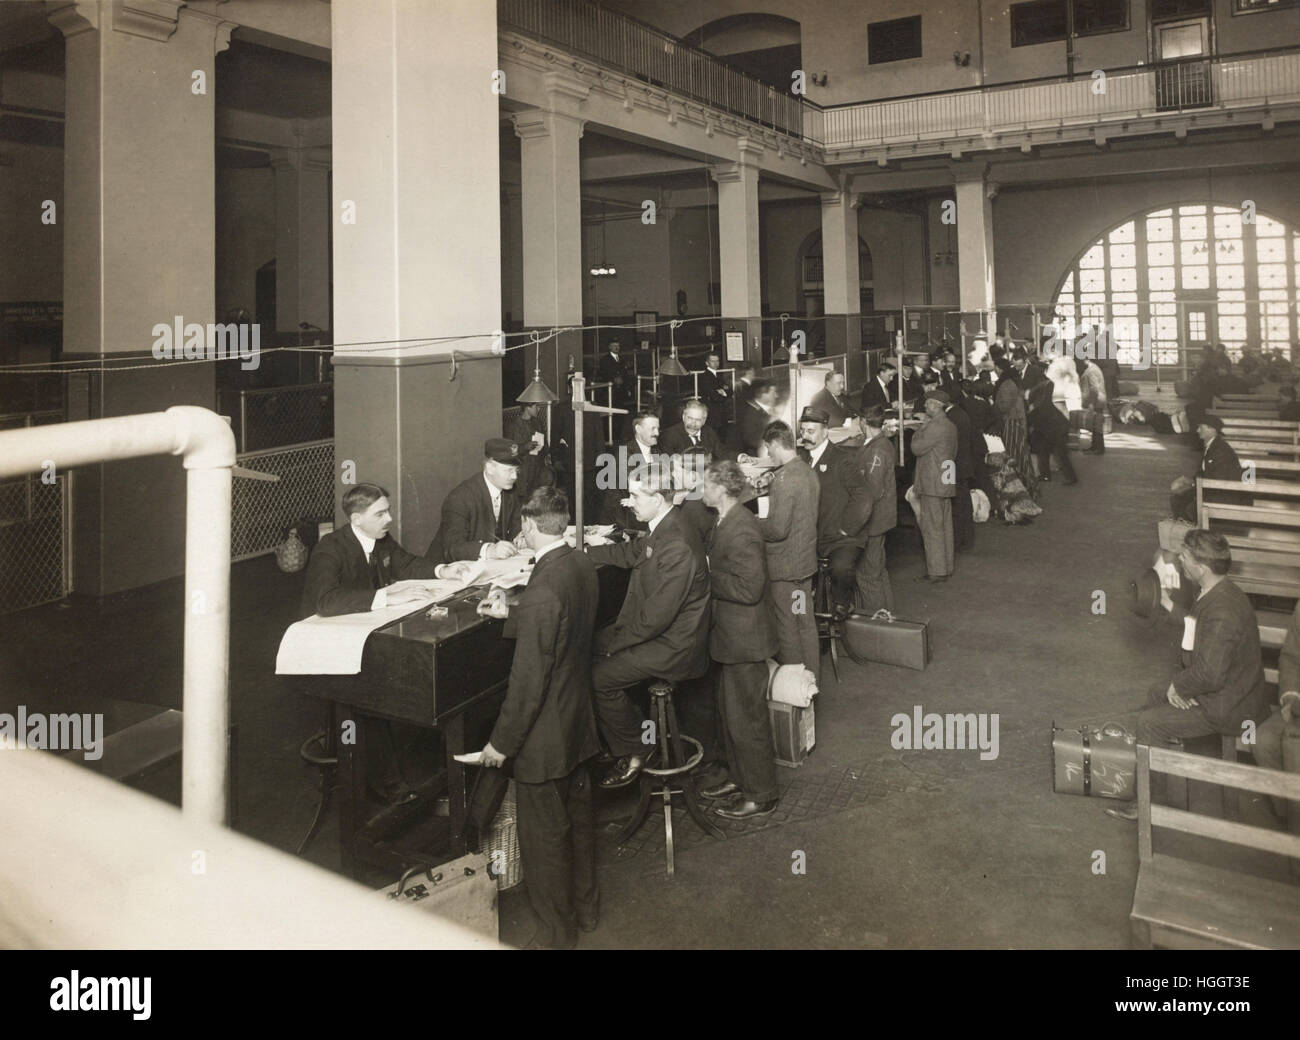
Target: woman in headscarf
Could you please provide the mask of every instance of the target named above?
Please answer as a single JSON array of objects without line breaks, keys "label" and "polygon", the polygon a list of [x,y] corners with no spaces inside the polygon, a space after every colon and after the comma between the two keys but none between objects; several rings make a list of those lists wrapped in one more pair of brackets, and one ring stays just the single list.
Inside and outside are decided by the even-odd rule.
[{"label": "woman in headscarf", "polygon": [[988,462],[995,497],[990,504],[1007,525],[1022,525],[1031,523],[1034,517],[1043,512],[1030,495],[1027,485],[1002,453],[989,453]]},{"label": "woman in headscarf", "polygon": [[1000,416],[1002,424],[1002,438],[1006,451],[1006,460],[1020,477],[1031,498],[1037,499],[1037,482],[1035,478],[1028,440],[1027,417],[1024,396],[1015,370],[1009,358],[1001,357],[996,362],[999,373],[994,401],[994,406]]}]

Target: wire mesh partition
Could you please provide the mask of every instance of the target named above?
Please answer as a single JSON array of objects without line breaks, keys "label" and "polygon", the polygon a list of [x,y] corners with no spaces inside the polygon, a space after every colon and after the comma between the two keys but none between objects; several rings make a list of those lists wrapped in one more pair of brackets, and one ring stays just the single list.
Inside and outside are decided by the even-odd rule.
[{"label": "wire mesh partition", "polygon": [[222,414],[231,415],[239,451],[253,451],[333,437],[333,401],[334,387],[332,383],[309,383],[299,385],[221,392],[219,406]]},{"label": "wire mesh partition", "polygon": [[47,478],[40,474],[32,474],[27,477],[0,482],[0,615],[61,599],[69,592],[70,558],[69,474],[54,474]]},{"label": "wire mesh partition", "polygon": [[237,466],[279,476],[279,481],[271,482],[237,477],[233,482],[231,548],[232,561],[244,560],[271,552],[285,538],[287,529],[305,520],[325,520],[334,518],[334,440],[318,441],[237,455]]}]

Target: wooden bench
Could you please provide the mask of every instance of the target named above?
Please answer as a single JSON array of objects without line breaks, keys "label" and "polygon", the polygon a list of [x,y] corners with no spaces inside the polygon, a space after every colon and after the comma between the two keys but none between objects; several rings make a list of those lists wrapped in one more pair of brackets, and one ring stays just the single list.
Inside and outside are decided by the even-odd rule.
[{"label": "wooden bench", "polygon": [[1217,408],[1236,408],[1256,410],[1277,410],[1279,398],[1275,389],[1271,395],[1259,394],[1238,394],[1218,395],[1213,398],[1212,407]]},{"label": "wooden bench", "polygon": [[[1253,483],[1197,478],[1197,526],[1206,530],[1215,530],[1224,535],[1235,554],[1237,549],[1271,550],[1284,553],[1300,552],[1300,484],[1277,481],[1257,480]],[[1208,491],[1216,501],[1206,501]]]},{"label": "wooden bench", "polygon": [[1268,457],[1247,460],[1252,464],[1254,474],[1256,481],[1262,479],[1275,482],[1300,482],[1300,461]]},{"label": "wooden bench", "polygon": [[1300,887],[1153,852],[1152,829],[1160,827],[1236,845],[1300,859],[1300,836],[1151,803],[1150,780],[1152,772],[1250,790],[1258,793],[1300,801],[1300,776],[1166,749],[1137,745],[1137,769],[1139,868],[1130,920],[1133,946],[1146,950],[1156,946],[1198,949],[1241,948],[1245,949],[1300,948]]}]

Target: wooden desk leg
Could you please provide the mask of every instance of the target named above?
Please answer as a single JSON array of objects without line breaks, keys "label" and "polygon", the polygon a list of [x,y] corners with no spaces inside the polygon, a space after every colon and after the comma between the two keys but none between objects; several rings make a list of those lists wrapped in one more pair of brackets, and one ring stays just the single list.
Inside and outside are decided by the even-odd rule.
[{"label": "wooden desk leg", "polygon": [[449,845],[452,857],[457,858],[466,854],[465,831],[467,819],[467,798],[465,766],[455,760],[454,755],[466,753],[465,742],[465,714],[458,714],[447,721],[444,731],[445,757],[449,804]]},{"label": "wooden desk leg", "polygon": [[360,825],[361,813],[365,803],[365,765],[364,748],[361,742],[364,729],[355,711],[349,706],[340,704],[331,721],[337,728],[350,723],[352,732],[346,735],[352,739],[340,739],[337,744],[338,762],[338,782],[340,797],[340,831],[339,835],[341,864],[344,874],[358,880],[359,859],[357,853],[357,837]]}]

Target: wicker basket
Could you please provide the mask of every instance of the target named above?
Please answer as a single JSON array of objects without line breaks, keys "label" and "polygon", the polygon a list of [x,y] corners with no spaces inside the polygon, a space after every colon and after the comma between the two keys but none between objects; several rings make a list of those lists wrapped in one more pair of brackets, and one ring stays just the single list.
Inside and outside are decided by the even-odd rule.
[{"label": "wicker basket", "polygon": [[[523,876],[517,830],[517,807],[515,785],[513,779],[508,785],[504,800],[483,841],[483,852],[488,857],[489,871],[495,877],[499,892],[512,889],[522,882]],[[495,867],[504,862],[504,869],[498,874]]]}]

